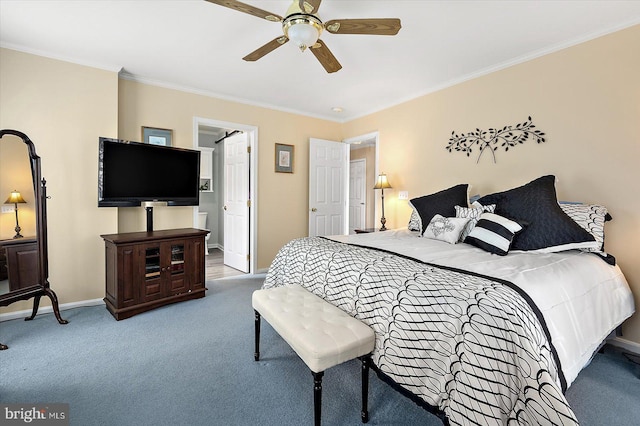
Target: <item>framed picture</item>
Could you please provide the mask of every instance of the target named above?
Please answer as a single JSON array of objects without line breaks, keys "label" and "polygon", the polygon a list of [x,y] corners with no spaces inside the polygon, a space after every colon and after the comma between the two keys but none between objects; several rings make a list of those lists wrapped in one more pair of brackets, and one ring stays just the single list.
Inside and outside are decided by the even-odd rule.
[{"label": "framed picture", "polygon": [[172,146],[172,129],[165,129],[148,127],[142,126],[142,142],[150,144],[155,145]]},{"label": "framed picture", "polygon": [[293,166],[294,146],[292,145],[281,144],[275,143],[275,172],[289,173],[293,173]]}]

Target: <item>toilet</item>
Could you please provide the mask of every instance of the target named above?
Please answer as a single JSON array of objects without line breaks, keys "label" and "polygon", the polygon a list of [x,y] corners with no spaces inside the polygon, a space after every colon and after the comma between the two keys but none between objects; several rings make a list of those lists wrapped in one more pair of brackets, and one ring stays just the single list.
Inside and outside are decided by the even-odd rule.
[{"label": "toilet", "polygon": [[[209,230],[206,226],[208,212],[199,212],[198,215],[198,228],[204,230]],[[205,255],[209,255],[208,248],[208,241],[211,235],[210,231],[205,237],[205,242],[204,247]]]}]

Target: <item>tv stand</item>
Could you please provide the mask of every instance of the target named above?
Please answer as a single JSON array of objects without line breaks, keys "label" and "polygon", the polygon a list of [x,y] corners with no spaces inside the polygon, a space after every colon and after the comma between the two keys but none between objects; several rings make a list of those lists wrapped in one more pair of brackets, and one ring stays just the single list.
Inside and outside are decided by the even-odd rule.
[{"label": "tv stand", "polygon": [[190,228],[180,229],[101,235],[105,242],[106,264],[106,285],[104,301],[109,312],[118,320],[125,319],[137,314],[168,304],[205,297],[205,265],[204,242],[208,231]]}]

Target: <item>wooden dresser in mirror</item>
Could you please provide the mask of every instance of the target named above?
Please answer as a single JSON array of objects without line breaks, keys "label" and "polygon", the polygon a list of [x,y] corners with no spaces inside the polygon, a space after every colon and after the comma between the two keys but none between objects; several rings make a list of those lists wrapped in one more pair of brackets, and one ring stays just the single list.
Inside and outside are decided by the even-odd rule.
[{"label": "wooden dresser in mirror", "polygon": [[[46,181],[41,177],[40,158],[36,153],[34,143],[22,132],[7,129],[0,131],[0,201],[2,208],[0,215],[0,306],[7,306],[17,301],[34,298],[32,314],[24,320],[32,320],[37,313],[41,297],[46,296],[50,298],[54,314],[61,325],[68,322],[61,318],[56,294],[50,287],[48,280],[47,231],[46,206]],[[0,343],[0,350],[8,347]]]}]

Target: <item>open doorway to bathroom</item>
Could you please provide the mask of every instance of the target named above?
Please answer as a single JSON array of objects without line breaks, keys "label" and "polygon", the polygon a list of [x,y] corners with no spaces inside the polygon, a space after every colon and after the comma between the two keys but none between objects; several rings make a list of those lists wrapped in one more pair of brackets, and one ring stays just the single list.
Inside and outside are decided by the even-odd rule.
[{"label": "open doorway to bathroom", "polygon": [[[252,147],[257,131],[247,126],[194,117],[194,148],[201,150],[201,159],[200,204],[194,211],[194,227],[210,230],[206,243],[207,248],[206,261],[206,279],[211,280],[250,273],[254,271],[254,262],[249,261],[255,251],[254,238],[255,205],[251,206],[255,193],[252,189],[254,184],[251,179],[254,165],[250,158],[246,158],[246,166],[242,171],[243,175],[238,184],[237,173],[231,172],[232,179],[228,178],[230,168],[234,164],[229,164],[232,144],[227,143],[243,133],[247,147]],[[234,216],[230,216],[233,200],[229,200],[229,190],[230,185],[240,185],[247,198],[242,204],[246,206],[243,217],[239,220]],[[232,261],[232,254],[238,257],[235,252],[240,246],[243,261],[246,257],[244,264]],[[242,149],[249,157],[251,149]],[[225,144],[230,152],[225,154]],[[228,250],[225,254],[225,244]]]}]

